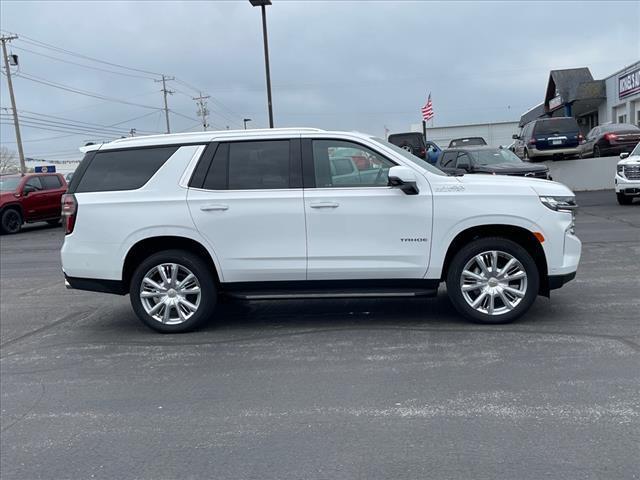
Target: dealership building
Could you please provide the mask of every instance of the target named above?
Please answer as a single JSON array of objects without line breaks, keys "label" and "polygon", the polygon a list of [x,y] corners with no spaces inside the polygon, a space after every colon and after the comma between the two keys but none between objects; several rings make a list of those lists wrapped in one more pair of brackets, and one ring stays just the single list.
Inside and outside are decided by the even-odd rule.
[{"label": "dealership building", "polygon": [[543,118],[568,116],[575,117],[584,135],[593,127],[609,123],[628,123],[640,126],[640,60],[601,80],[595,80],[588,68],[580,68],[550,71],[543,102],[523,114],[518,124],[521,127],[533,120]]}]

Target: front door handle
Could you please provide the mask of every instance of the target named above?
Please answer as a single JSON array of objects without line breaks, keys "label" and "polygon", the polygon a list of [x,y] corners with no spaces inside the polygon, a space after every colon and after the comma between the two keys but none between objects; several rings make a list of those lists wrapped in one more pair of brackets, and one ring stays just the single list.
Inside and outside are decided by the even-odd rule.
[{"label": "front door handle", "polygon": [[310,204],[311,209],[312,208],[335,208],[339,207],[339,203],[335,202],[315,202]]},{"label": "front door handle", "polygon": [[207,204],[209,205],[204,205],[200,207],[201,212],[202,211],[223,211],[228,210],[229,206],[224,204]]}]

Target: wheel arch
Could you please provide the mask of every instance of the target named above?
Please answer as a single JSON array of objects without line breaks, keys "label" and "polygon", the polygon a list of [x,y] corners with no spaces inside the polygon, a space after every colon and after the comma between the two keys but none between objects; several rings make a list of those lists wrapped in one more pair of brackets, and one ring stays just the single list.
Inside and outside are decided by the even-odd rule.
[{"label": "wheel arch", "polygon": [[21,204],[16,202],[11,202],[13,203],[8,203],[0,207],[0,215],[2,215],[7,209],[11,209],[18,210],[24,222],[25,220],[24,210]]},{"label": "wheel arch", "polygon": [[169,235],[158,236],[148,237],[140,240],[131,246],[126,255],[123,264],[122,279],[123,285],[128,286],[130,282],[137,265],[143,260],[153,254],[165,250],[179,249],[190,252],[204,259],[208,264],[214,275],[214,280],[217,286],[221,281],[218,269],[210,252],[203,244],[191,238],[181,236]]},{"label": "wheel arch", "polygon": [[449,267],[454,256],[463,246],[476,239],[491,237],[501,237],[515,242],[527,250],[532,256],[537,266],[540,278],[540,283],[539,294],[549,296],[548,271],[546,256],[543,247],[533,233],[529,230],[521,226],[502,224],[488,224],[468,228],[458,233],[451,242],[446,252],[441,275],[441,280],[446,279]]}]

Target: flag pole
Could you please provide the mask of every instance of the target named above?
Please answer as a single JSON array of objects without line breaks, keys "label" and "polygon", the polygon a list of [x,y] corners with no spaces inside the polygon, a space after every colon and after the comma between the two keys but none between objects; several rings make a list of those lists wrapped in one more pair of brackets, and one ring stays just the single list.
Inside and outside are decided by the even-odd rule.
[{"label": "flag pole", "polygon": [[425,141],[427,140],[426,127],[426,121],[424,120],[422,120],[422,126],[423,136]]}]

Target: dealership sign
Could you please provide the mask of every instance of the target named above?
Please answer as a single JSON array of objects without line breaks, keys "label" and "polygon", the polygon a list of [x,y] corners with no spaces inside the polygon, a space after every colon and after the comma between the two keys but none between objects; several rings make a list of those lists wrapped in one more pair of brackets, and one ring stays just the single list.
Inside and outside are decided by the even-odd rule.
[{"label": "dealership sign", "polygon": [[625,74],[618,77],[619,87],[619,98],[627,96],[640,91],[640,68]]}]

